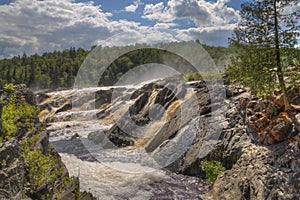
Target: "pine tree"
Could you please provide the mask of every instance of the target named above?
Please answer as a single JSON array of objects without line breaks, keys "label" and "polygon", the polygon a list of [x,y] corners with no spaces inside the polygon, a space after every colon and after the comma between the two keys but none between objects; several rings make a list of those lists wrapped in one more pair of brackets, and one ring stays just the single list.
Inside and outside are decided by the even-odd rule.
[{"label": "pine tree", "polygon": [[300,14],[298,0],[252,0],[242,4],[242,11],[240,12],[241,18],[238,28],[235,28],[234,35],[230,40],[231,45],[236,47],[238,50],[238,56],[235,57],[232,64],[227,71],[230,76],[234,78],[242,84],[250,88],[255,93],[259,95],[270,94],[274,89],[279,88],[284,95],[285,109],[289,109],[289,104],[286,95],[286,85],[284,77],[285,68],[292,63],[292,59],[288,60],[283,63],[283,57],[289,57],[285,55],[292,50],[297,44],[297,38],[299,35],[299,22]]}]

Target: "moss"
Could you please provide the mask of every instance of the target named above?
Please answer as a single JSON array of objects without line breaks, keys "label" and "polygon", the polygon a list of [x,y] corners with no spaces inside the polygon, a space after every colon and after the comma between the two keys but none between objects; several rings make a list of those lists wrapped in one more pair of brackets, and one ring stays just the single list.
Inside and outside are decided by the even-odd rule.
[{"label": "moss", "polygon": [[[0,134],[0,142],[16,137],[22,141],[20,147],[22,156],[24,160],[25,174],[24,190],[22,193],[22,198],[26,198],[29,197],[35,199],[61,199],[61,195],[73,184],[74,177],[63,176],[66,169],[61,165],[56,152],[50,143],[46,148],[49,150],[46,156],[41,150],[36,148],[38,142],[41,137],[39,133],[46,127],[40,124],[38,119],[39,109],[35,106],[29,104],[23,96],[18,97],[14,94],[12,94],[9,100],[1,101],[3,106],[1,118],[2,124],[2,134]],[[75,192],[76,196],[80,196],[79,185],[78,183]],[[13,92],[14,87],[10,86],[6,88],[6,92]],[[0,164],[5,165],[5,160]]]},{"label": "moss", "polygon": [[[62,195],[68,188],[70,184],[74,181],[75,177],[72,177],[64,176],[59,183],[60,184],[58,188],[55,188],[54,193],[52,199],[62,199]],[[62,167],[61,169],[61,173],[63,171]]]},{"label": "moss", "polygon": [[9,84],[5,84],[3,88],[5,92],[10,93],[12,93],[15,89],[15,85],[12,83],[7,83]]},{"label": "moss", "polygon": [[25,166],[28,170],[28,178],[30,186],[30,188],[34,190],[35,191],[39,188],[44,185],[53,183],[55,179],[60,172],[59,172],[55,170],[56,166],[56,159],[52,156],[48,155],[48,156],[43,154],[40,150],[32,150],[34,151],[30,151],[24,152],[24,158]]},{"label": "moss", "polygon": [[17,134],[18,127],[26,127],[27,129],[35,127],[34,126],[34,124],[33,119],[37,119],[38,117],[39,109],[35,106],[29,104],[25,101],[17,101],[16,97],[14,94],[10,99],[8,103],[2,108],[2,114],[1,118],[2,122],[2,133],[1,138],[0,140],[4,139],[8,140],[13,137]]},{"label": "moss", "polygon": [[[21,145],[21,149],[24,160],[25,167],[27,172],[26,176],[27,182],[27,190],[26,192],[29,196],[33,194],[38,191],[38,189],[47,185],[53,185],[56,178],[61,172],[56,170],[57,166],[57,160],[54,156],[50,155],[45,155],[39,150],[33,148],[40,138],[40,134],[36,134],[28,139],[23,141]],[[49,194],[44,194],[42,199],[49,199]]]},{"label": "moss", "polygon": [[191,72],[188,74],[184,74],[182,75],[183,77],[186,81],[195,80],[201,80],[201,75],[198,71],[197,73],[195,72]]},{"label": "moss", "polygon": [[205,172],[207,179],[209,183],[214,183],[217,178],[217,176],[221,173],[225,171],[225,169],[219,161],[207,161],[205,160],[201,162],[201,167],[204,172]]}]

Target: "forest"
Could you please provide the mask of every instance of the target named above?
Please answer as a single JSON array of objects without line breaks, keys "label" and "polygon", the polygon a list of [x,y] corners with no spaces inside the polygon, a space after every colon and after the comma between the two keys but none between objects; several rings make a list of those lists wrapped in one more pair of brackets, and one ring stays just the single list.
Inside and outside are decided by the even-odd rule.
[{"label": "forest", "polygon": [[[21,84],[25,84],[32,89],[47,89],[68,88],[72,87],[78,71],[81,65],[89,54],[96,46],[92,46],[90,50],[85,50],[81,48],[75,49],[74,47],[61,51],[48,52],[41,55],[36,54],[28,56],[25,52],[21,57],[20,55],[9,59],[4,59],[0,60],[0,87],[3,87],[6,83]],[[144,44],[137,44],[134,46],[140,50],[138,50],[129,52],[123,55],[110,64],[99,81],[99,85],[113,85],[117,79],[129,70],[137,66],[149,63],[161,63],[161,59],[166,59],[166,55],[170,61],[176,59],[175,56],[163,51],[158,48],[162,45],[166,47],[177,45],[179,44],[176,42],[173,43],[165,44],[158,44],[153,46]],[[217,47],[202,45],[214,61],[217,66],[222,66],[229,62],[230,56],[235,55],[235,50],[230,47]],[[97,46],[97,50],[98,53],[109,55],[111,52],[129,49],[131,46],[117,47],[105,47]],[[188,74],[190,71],[186,71]],[[89,72],[93,74],[97,73]]]}]

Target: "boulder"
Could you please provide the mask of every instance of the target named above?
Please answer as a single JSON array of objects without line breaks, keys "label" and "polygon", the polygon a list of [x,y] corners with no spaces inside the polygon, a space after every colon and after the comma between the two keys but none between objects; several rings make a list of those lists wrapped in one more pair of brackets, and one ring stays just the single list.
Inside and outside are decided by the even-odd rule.
[{"label": "boulder", "polygon": [[300,176],[299,169],[300,165],[299,152],[300,148],[299,144],[295,143],[288,144],[287,142],[284,142],[271,147],[266,147],[250,144],[243,148],[241,157],[240,157],[235,165],[230,170],[226,171],[220,175],[214,185],[212,190],[208,193],[202,196],[203,199],[211,199],[215,200],[220,199],[264,199],[300,199],[300,190],[299,186],[300,182]]}]

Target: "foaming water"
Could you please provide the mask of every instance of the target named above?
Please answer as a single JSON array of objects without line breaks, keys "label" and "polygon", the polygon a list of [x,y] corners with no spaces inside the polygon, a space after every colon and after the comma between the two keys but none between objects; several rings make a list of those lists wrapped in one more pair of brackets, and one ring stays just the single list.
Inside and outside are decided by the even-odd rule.
[{"label": "foaming water", "polygon": [[[98,162],[93,162],[83,161],[79,159],[72,155],[62,153],[61,156],[63,161],[68,169],[71,176],[78,176],[80,181],[81,186],[81,190],[86,191],[90,191],[93,195],[99,199],[103,200],[128,199],[145,200],[150,199],[153,194],[153,189],[150,185],[156,183],[163,181],[166,176],[164,172],[160,170],[151,169],[151,168],[137,164],[131,163],[118,163],[118,162],[102,164]],[[122,168],[125,170],[116,170],[116,165],[118,169]]]},{"label": "foaming water", "polygon": [[[120,148],[116,146],[106,137],[101,138],[101,134],[110,129],[120,118],[124,117],[130,106],[134,104],[136,100],[130,98],[134,91],[146,84],[152,81],[137,85],[129,85],[106,87],[100,87],[77,89],[47,93],[49,97],[41,103],[45,110],[45,120],[48,114],[48,130],[51,142],[61,156],[71,176],[78,176],[80,180],[81,190],[91,192],[97,199],[104,200],[122,200],[127,199],[139,200],[158,199],[155,197],[159,194],[159,199],[196,199],[199,193],[198,189],[192,191],[188,191],[189,181],[181,181],[183,178],[174,173],[168,172],[162,170],[163,164],[169,159],[174,157],[173,148],[169,147],[173,142],[164,143],[160,151],[146,152],[145,147],[149,141],[163,126],[168,121],[175,116],[182,102],[176,101],[168,107],[161,119],[156,118],[157,112],[164,108],[155,104],[158,92],[154,90],[149,97],[146,104],[140,112],[145,114],[149,109],[149,118],[154,120],[145,128],[138,127],[141,132],[143,137],[138,137],[139,139],[131,146]],[[195,137],[192,135],[179,132],[177,140],[184,141],[179,144],[185,144]],[[118,88],[121,90],[104,92],[102,91]],[[105,100],[110,97],[111,94],[114,98],[109,102]],[[95,108],[96,98],[99,104]],[[165,146],[170,151],[163,151]],[[132,128],[131,135],[135,133]],[[182,136],[187,134],[188,138]],[[97,92],[98,97],[94,98]],[[182,116],[184,119],[189,117]]]},{"label": "foaming water", "polygon": [[90,133],[99,130],[108,130],[113,125],[101,124],[97,121],[67,121],[65,122],[60,122],[50,123],[48,128],[47,129],[50,133],[50,138],[49,138],[51,142],[61,140],[73,138],[75,134],[79,137],[83,138],[87,138],[89,134]]}]

